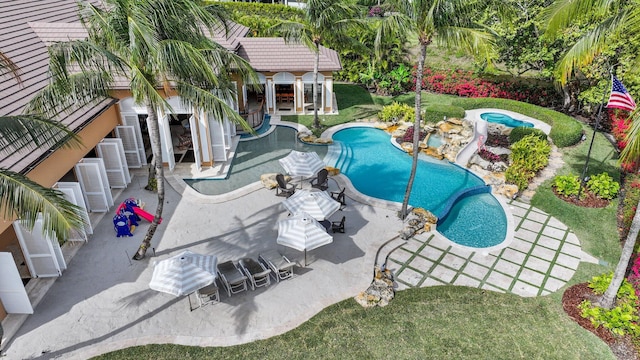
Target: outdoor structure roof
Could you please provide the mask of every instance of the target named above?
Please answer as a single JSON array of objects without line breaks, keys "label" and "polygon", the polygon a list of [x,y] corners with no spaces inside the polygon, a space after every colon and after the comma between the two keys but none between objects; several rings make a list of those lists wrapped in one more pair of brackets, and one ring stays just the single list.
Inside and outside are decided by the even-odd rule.
[{"label": "outdoor structure roof", "polygon": [[[56,42],[81,39],[87,34],[80,23],[77,15],[78,7],[76,0],[0,0],[0,51],[18,66],[21,83],[11,76],[6,74],[0,77],[0,116],[15,115],[21,114],[24,108],[33,96],[48,84],[49,74],[49,61],[47,47]],[[313,71],[314,53],[301,44],[286,44],[282,38],[246,38],[249,28],[230,21],[227,28],[219,27],[211,34],[212,39],[230,51],[234,51],[250,63],[256,71]],[[108,99],[94,106],[84,108],[60,117],[61,121],[76,131],[111,105],[114,100]],[[34,151],[22,151],[10,155],[0,161],[0,167],[18,172],[28,170],[39,158],[47,153],[49,149],[41,149]],[[320,71],[332,71],[341,69],[338,54],[333,50],[320,47]],[[129,85],[129,80],[121,76],[115,79],[114,89],[126,89]],[[99,7],[102,1],[88,0]]]},{"label": "outdoor structure roof", "polygon": [[[284,38],[242,38],[240,41],[240,47],[237,54],[248,61],[256,71],[270,72],[291,71],[313,71],[314,61],[315,54],[308,48],[302,44],[285,43]],[[336,51],[320,46],[319,71],[336,71],[341,70],[340,60]]]},{"label": "outdoor structure roof", "polygon": [[[14,77],[7,75],[0,77],[0,116],[15,115],[21,114],[25,106],[33,96],[48,83],[48,56],[47,43],[74,38],[80,29],[77,14],[78,6],[75,0],[22,1],[0,0],[0,51],[18,66],[21,83],[18,83]],[[1,157],[0,167],[18,172],[25,172],[42,157],[47,154],[49,149],[37,149],[20,151]],[[98,104],[80,109],[60,117],[62,122],[74,130],[78,130],[112,104],[112,99],[106,99]],[[66,33],[59,32],[61,28],[69,29]],[[91,1],[98,5],[99,1]]]}]

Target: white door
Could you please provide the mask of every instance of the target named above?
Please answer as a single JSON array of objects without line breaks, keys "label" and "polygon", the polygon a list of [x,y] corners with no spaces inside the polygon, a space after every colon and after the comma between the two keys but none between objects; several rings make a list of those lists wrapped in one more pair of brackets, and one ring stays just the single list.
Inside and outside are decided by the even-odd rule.
[{"label": "white door", "polygon": [[19,220],[13,222],[13,226],[32,277],[57,277],[61,275],[63,269],[66,269],[66,264],[62,255],[57,239],[49,237],[43,234],[43,222],[41,216],[35,223],[33,228],[30,232],[22,225]]},{"label": "white door", "polygon": [[173,141],[170,128],[169,121],[169,115],[163,115],[159,122],[159,126],[161,142],[162,152],[162,161],[167,163],[169,166],[169,170],[173,171],[175,167],[175,158],[174,154]]},{"label": "white door", "polygon": [[129,167],[134,168],[140,168],[143,164],[141,159],[137,140],[135,134],[135,130],[133,126],[116,126],[115,131],[118,138],[122,140],[123,148],[127,163]]},{"label": "white door", "polygon": [[138,119],[138,114],[121,114],[122,116],[123,122],[125,126],[132,126],[134,129],[134,135],[139,154],[140,159],[143,165],[147,165],[147,160],[146,151],[144,145],[140,123]]},{"label": "white door", "polygon": [[127,180],[123,169],[126,168],[126,164],[123,164],[119,153],[118,145],[114,143],[104,142],[104,138],[101,142],[96,145],[96,150],[98,155],[103,161],[110,188],[126,188]]},{"label": "white door", "polygon": [[[82,215],[84,222],[84,230],[85,234],[93,234],[92,226],[88,214],[87,209],[82,192],[81,185],[77,182],[57,182],[53,187],[64,192],[67,200],[72,202],[83,210]],[[70,192],[73,196],[74,201],[71,201],[67,194]]]},{"label": "white door", "polygon": [[120,161],[122,167],[122,171],[125,177],[125,180],[127,184],[131,183],[131,175],[129,171],[129,167],[127,163],[126,156],[124,152],[124,148],[122,140],[118,138],[105,138],[100,142],[107,143],[111,143],[116,145],[117,151]]},{"label": "white door", "polygon": [[11,253],[4,252],[0,252],[0,275],[0,300],[6,312],[10,314],[33,314],[33,309],[18,271],[15,262]]},{"label": "white door", "polygon": [[201,170],[200,146],[200,140],[198,134],[198,124],[194,116],[189,117],[189,123],[192,140],[192,145],[194,153],[195,162],[196,164],[197,170]]},{"label": "white door", "polygon": [[[81,209],[81,215],[84,225],[81,229],[71,231],[69,238],[66,240],[73,241],[88,241],[88,237],[87,234],[92,234],[92,229],[89,218],[82,195],[82,192],[78,183],[57,183],[52,187],[62,192],[66,200],[77,206]],[[68,184],[75,185],[75,187],[62,185],[59,184]]]},{"label": "white door", "polygon": [[89,212],[107,212],[111,206],[105,192],[105,187],[103,183],[102,178],[98,164],[86,162],[85,163],[83,158],[79,163],[75,165],[75,173],[80,185],[85,203]]}]

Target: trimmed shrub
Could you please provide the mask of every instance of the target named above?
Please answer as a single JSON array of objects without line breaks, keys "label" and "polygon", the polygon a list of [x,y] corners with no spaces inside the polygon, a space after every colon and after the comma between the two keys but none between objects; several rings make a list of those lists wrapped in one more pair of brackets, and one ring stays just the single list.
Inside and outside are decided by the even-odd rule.
[{"label": "trimmed shrub", "polygon": [[526,127],[517,127],[513,129],[509,135],[509,141],[511,144],[515,143],[519,141],[523,138],[528,135],[533,134],[543,140],[547,141],[547,136],[542,130],[534,128]]},{"label": "trimmed shrub", "polygon": [[517,185],[520,191],[526,189],[530,179],[534,177],[536,173],[547,165],[551,148],[548,142],[539,138],[533,134],[529,134],[511,146],[511,165],[505,173],[505,178],[506,182]]},{"label": "trimmed shrub", "polygon": [[561,175],[555,177],[553,181],[553,186],[558,194],[566,196],[572,196],[576,195],[580,192],[580,188],[581,184],[578,175]]},{"label": "trimmed shrub", "polygon": [[394,121],[392,122],[398,121],[415,122],[415,109],[407,104],[402,104],[394,101],[391,105],[384,106],[378,114],[380,120],[385,122]]},{"label": "trimmed shrub", "polygon": [[433,104],[434,105],[429,105],[424,108],[424,122],[436,123],[439,121],[443,120],[445,116],[448,118],[464,118],[465,114],[465,110],[458,106],[449,105]]},{"label": "trimmed shrub", "polygon": [[620,188],[619,183],[614,180],[608,173],[604,172],[597,175],[592,175],[586,185],[588,189],[592,192],[598,197],[605,199],[610,200],[616,197]]}]

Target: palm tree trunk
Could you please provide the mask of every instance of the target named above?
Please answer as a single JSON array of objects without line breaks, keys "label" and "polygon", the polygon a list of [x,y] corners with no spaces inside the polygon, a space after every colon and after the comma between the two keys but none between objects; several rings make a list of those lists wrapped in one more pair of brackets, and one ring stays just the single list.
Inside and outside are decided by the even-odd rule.
[{"label": "palm tree trunk", "polygon": [[313,101],[314,117],[313,128],[320,128],[317,105],[317,83],[318,79],[319,57],[319,47],[317,43],[316,44],[314,63],[313,82],[312,87],[313,97],[312,95]]},{"label": "palm tree trunk", "polygon": [[611,282],[599,302],[599,306],[606,309],[612,309],[615,304],[615,300],[622,283],[635,246],[638,235],[640,231],[640,203],[639,201],[638,208],[635,214],[628,234],[623,247],[621,256],[617,265]]},{"label": "palm tree trunk", "polygon": [[156,212],[153,220],[145,235],[139,248],[135,255],[133,257],[134,260],[140,260],[144,258],[147,250],[150,246],[152,238],[160,221],[162,215],[164,200],[164,170],[162,160],[162,152],[160,140],[160,134],[157,115],[155,107],[152,104],[148,103],[146,105],[148,113],[147,121],[147,125],[149,132],[153,156],[153,166],[155,167],[155,171],[157,191],[158,198]]},{"label": "palm tree trunk", "polygon": [[419,150],[421,114],[421,88],[424,63],[426,56],[426,44],[421,41],[420,50],[420,54],[416,71],[415,98],[415,120],[413,130],[414,130],[413,137],[413,157],[411,171],[404,197],[400,215],[401,219],[405,219],[408,214],[408,204],[417,169]]}]

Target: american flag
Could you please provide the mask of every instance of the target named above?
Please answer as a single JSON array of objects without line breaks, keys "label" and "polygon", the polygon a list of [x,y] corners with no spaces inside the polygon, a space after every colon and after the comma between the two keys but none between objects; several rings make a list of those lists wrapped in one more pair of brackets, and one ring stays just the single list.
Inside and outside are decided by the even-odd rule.
[{"label": "american flag", "polygon": [[612,83],[612,88],[610,96],[608,102],[606,106],[608,108],[616,108],[625,110],[630,111],[635,111],[636,105],[633,99],[624,86],[615,76],[613,76]]}]

